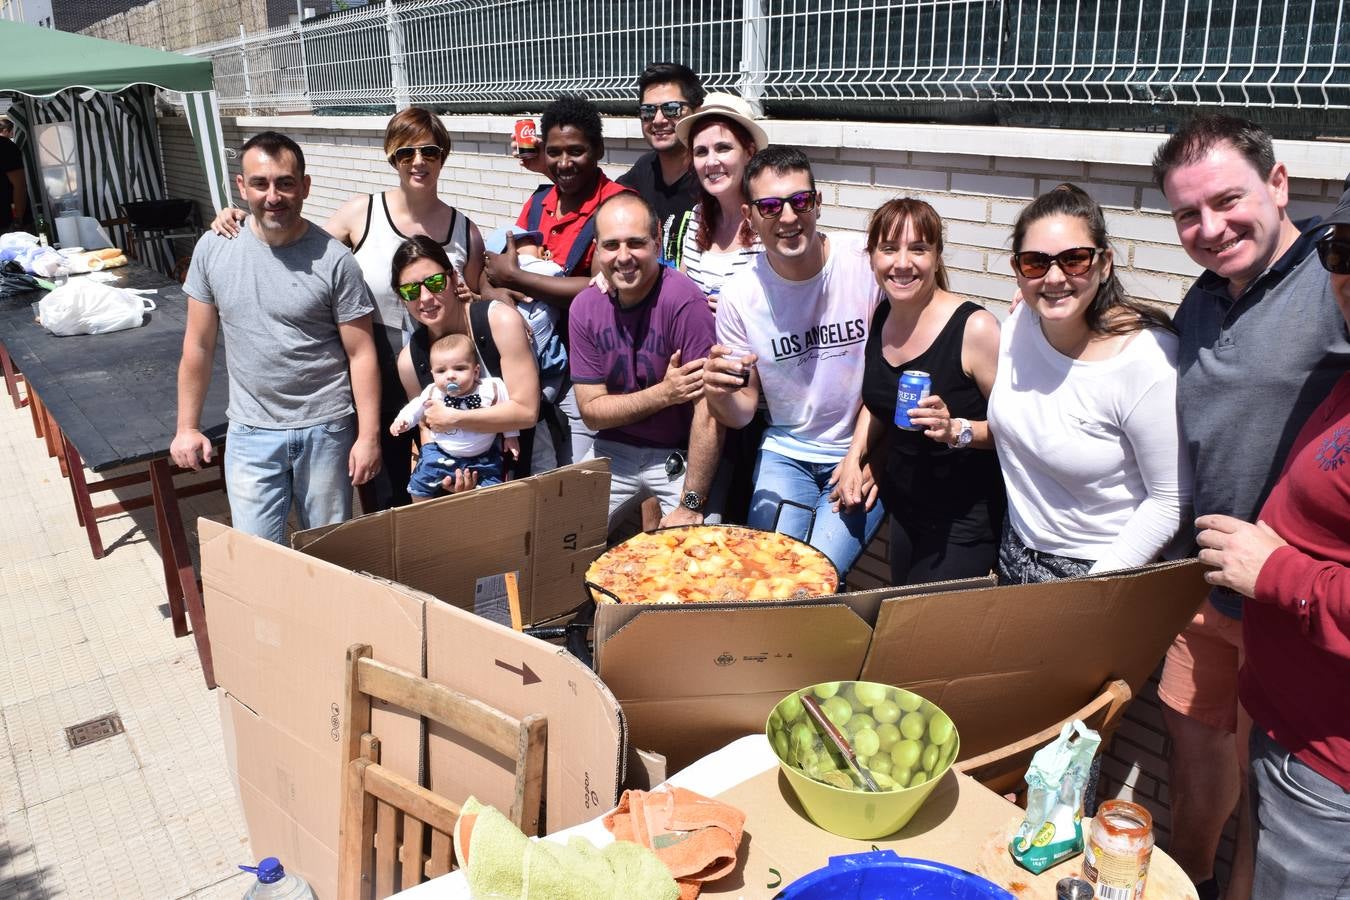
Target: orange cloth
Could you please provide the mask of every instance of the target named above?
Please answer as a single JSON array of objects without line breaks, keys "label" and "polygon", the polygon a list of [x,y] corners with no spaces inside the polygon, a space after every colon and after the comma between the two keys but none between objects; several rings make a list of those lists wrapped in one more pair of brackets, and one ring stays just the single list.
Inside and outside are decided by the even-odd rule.
[{"label": "orange cloth", "polygon": [[737,854],[743,833],[745,814],[735,807],[679,787],[650,791],[625,791],[617,808],[606,815],[602,821],[617,839],[638,843],[653,850],[679,884],[681,900],[695,900],[703,882],[714,881],[732,872],[737,865]]}]

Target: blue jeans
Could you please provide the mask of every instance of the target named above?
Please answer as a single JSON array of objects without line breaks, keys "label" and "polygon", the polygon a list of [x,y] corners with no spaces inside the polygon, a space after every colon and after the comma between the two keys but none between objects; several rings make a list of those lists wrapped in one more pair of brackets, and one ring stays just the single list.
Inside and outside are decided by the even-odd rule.
[{"label": "blue jeans", "polygon": [[284,543],[286,522],[294,502],[300,530],[344,521],[352,516],[352,490],[348,467],[349,455],[357,433],[355,414],[334,421],[300,429],[266,429],[231,422],[228,427],[224,467],[233,528],[279,543]]},{"label": "blue jeans", "polygon": [[442,486],[443,479],[459,470],[478,472],[480,488],[502,483],[503,467],[503,455],[496,441],[484,454],[467,457],[451,457],[435,441],[429,441],[421,447],[418,463],[407,485],[407,490],[411,496],[423,499],[438,497],[446,493]]},{"label": "blue jeans", "polygon": [[[825,553],[839,570],[841,583],[885,518],[882,505],[879,501],[867,512],[836,513],[831,509],[829,480],[837,464],[803,462],[763,449],[759,453],[753,478],[755,487],[747,523],[750,527],[778,531],[803,540]],[[816,516],[812,524],[810,513],[782,501],[797,503],[814,510]]]},{"label": "blue jeans", "polygon": [[1255,867],[1252,897],[1315,900],[1350,897],[1350,792],[1313,770],[1265,734],[1259,722],[1254,724],[1249,741],[1250,752],[1249,789],[1255,839]]}]

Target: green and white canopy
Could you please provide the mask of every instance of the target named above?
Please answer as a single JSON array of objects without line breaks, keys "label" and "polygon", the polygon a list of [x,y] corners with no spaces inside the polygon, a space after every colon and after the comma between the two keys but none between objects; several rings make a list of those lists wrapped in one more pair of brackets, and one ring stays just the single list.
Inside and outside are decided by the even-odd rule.
[{"label": "green and white canopy", "polygon": [[[117,144],[122,127],[130,123],[146,129],[152,147],[154,130],[152,93],[154,88],[184,93],[186,112],[216,210],[230,204],[222,134],[210,61],[157,50],[7,21],[0,19],[0,94],[17,94],[29,98],[28,114],[14,117],[39,122],[49,120],[42,109],[62,100],[60,115],[73,114],[78,93],[89,90],[125,97],[127,102],[95,104],[91,111],[103,124],[104,138]],[[109,188],[122,200],[159,196],[147,186],[126,184]],[[136,176],[112,172],[106,158],[89,169],[91,174],[116,175],[136,181]],[[128,167],[135,165],[136,149],[133,145],[123,160]],[[108,210],[89,210],[90,214],[117,214],[115,208]],[[111,118],[98,112],[98,107],[115,111]],[[158,160],[153,158],[147,163],[158,171]]]}]

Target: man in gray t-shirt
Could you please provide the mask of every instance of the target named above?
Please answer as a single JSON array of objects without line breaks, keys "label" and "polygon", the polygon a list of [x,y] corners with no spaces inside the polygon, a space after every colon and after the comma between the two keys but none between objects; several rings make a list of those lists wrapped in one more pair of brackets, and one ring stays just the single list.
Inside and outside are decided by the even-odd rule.
[{"label": "man in gray t-shirt", "polygon": [[243,145],[237,188],[253,213],[235,241],[207,233],[198,241],[184,288],[188,296],[188,321],[178,379],[178,424],[170,454],[178,465],[195,469],[212,458],[211,442],[199,431],[200,412],[210,377],[218,332],[223,330],[229,379],[228,430],[225,471],[233,527],[281,543],[290,507],[294,501],[301,529],[339,522],[351,516],[351,488],[368,480],[379,470],[379,380],[371,329],[373,303],[357,263],[346,248],[300,215],[310,184],[299,145],[279,132],[262,132]]}]

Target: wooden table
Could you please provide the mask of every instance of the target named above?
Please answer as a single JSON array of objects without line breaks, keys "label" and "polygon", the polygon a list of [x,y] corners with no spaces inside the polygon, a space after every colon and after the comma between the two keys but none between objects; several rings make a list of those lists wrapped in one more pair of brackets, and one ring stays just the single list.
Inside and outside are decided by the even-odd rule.
[{"label": "wooden table", "polygon": [[[84,527],[95,559],[105,554],[97,523],[99,518],[153,505],[175,636],[188,635],[188,615],[208,687],[216,686],[199,585],[190,559],[177,498],[223,488],[221,477],[180,487],[173,482],[179,472],[168,460],[169,447],[176,431],[177,371],[186,324],[186,296],[176,282],[138,264],[112,270],[118,287],[153,290],[157,308],[142,327],[103,335],[55,336],[36,323],[31,305],[46,295],[40,290],[0,299],[0,367],[14,405],[29,405],[37,435],[43,438],[70,484],[78,522]],[[202,431],[217,445],[225,438],[228,385],[223,353],[217,353],[212,380],[202,411]],[[148,483],[151,493],[95,506],[93,494]],[[146,470],[90,482],[84,469],[97,473],[143,463]],[[17,386],[26,383],[27,397],[21,397]]]},{"label": "wooden table", "polygon": [[[743,738],[699,760],[669,779],[668,783],[721,799],[747,813],[737,869],[721,880],[703,885],[702,896],[769,898],[796,879],[828,864],[829,857],[879,850],[894,850],[897,855],[935,860],[973,872],[1009,890],[1016,900],[1055,900],[1057,881],[1082,872],[1081,854],[1036,876],[1014,865],[1007,851],[1008,839],[1022,820],[1023,810],[968,777],[949,772],[908,825],[894,836],[873,841],[858,841],[835,836],[817,827],[804,815],[763,734]],[[1144,900],[1196,900],[1195,889],[1177,864],[1161,850],[1154,849]],[[470,897],[463,873],[456,871],[398,894],[399,900],[466,900]],[[613,840],[598,818],[543,838],[565,844],[573,836],[583,836],[599,847]]]}]

